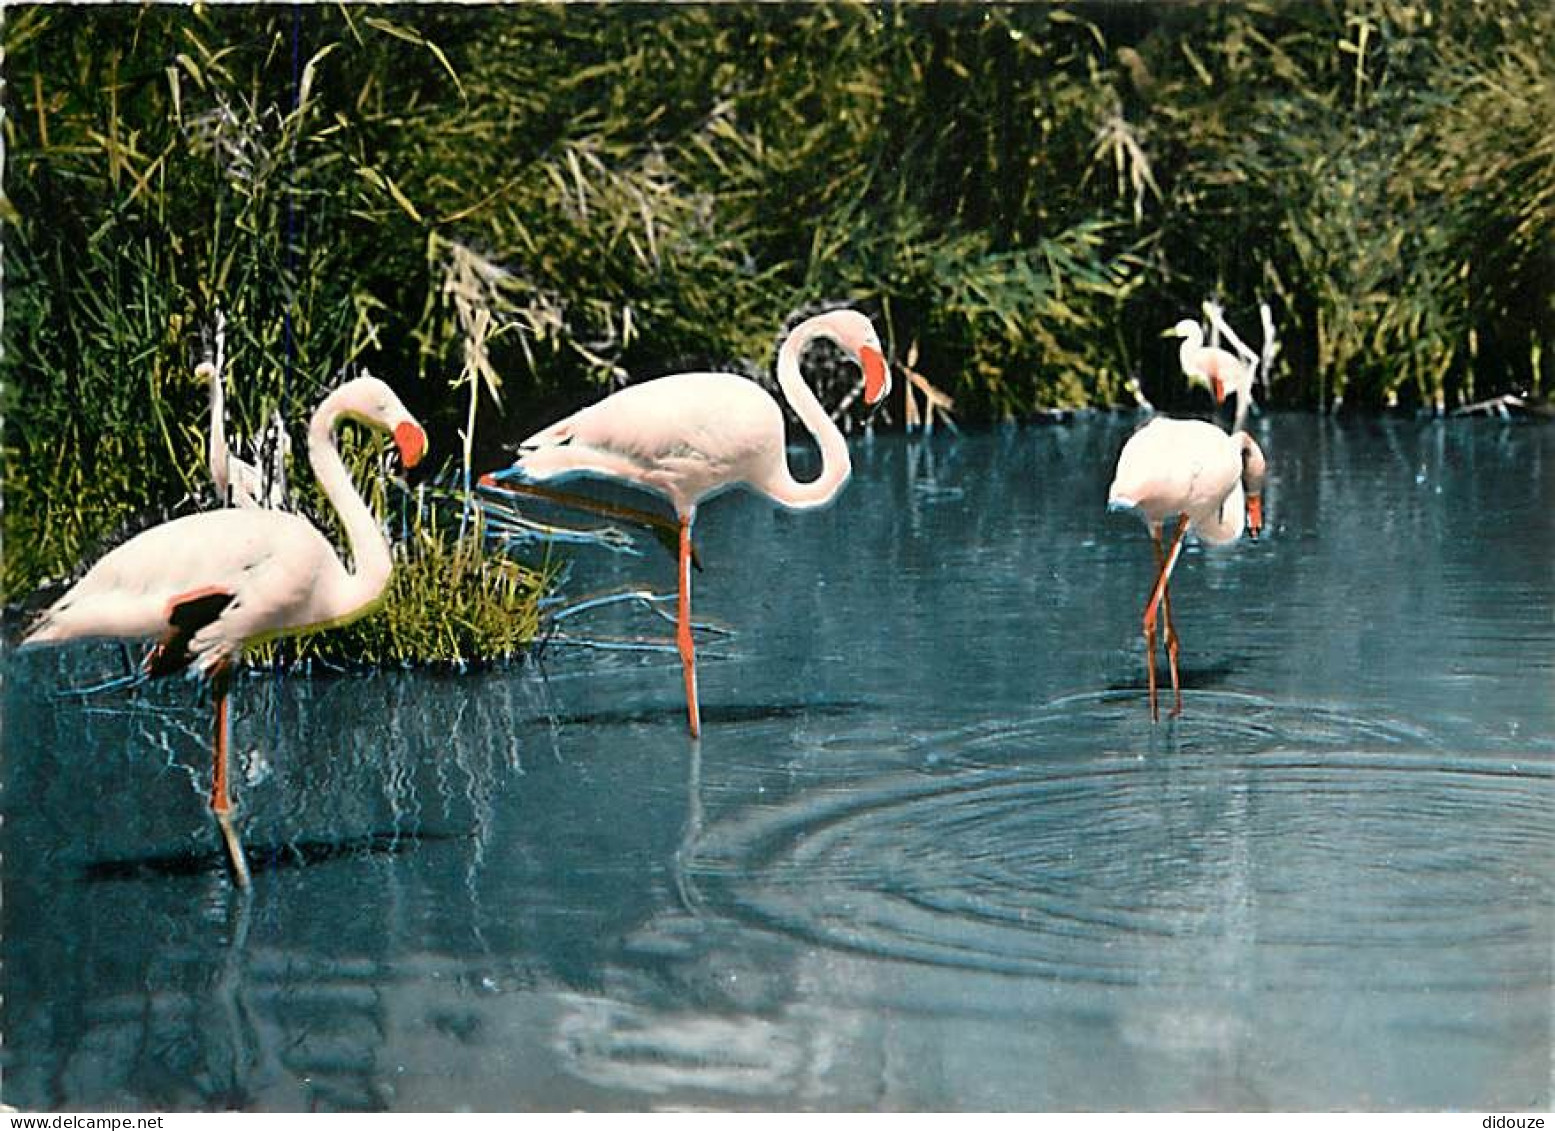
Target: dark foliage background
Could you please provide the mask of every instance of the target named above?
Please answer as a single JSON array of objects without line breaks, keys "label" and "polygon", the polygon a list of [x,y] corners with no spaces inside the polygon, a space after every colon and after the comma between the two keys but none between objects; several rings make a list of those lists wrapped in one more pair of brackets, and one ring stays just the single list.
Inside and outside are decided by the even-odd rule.
[{"label": "dark foliage background", "polygon": [[324,388],[360,365],[393,383],[431,426],[436,452],[490,465],[498,444],[622,380],[708,364],[764,373],[785,317],[814,302],[847,300],[872,313],[898,360],[916,343],[919,369],[954,398],[963,422],[1018,418],[1043,407],[1118,404],[1130,377],[1159,405],[1187,396],[1163,329],[1218,294],[1245,338],[1257,338],[1256,302],[1271,303],[1284,347],[1268,398],[1280,405],[1445,407],[1507,390],[1540,393],[1555,323],[1555,11],[1510,0],[1328,0],[1312,3],[863,6],[846,4],[357,7],[11,7],[5,19],[6,132],[4,429],[5,591],[14,597],[63,572],[125,521],[203,490],[204,389],[189,377],[223,309],[235,426],[251,436],[278,406],[297,430]]}]

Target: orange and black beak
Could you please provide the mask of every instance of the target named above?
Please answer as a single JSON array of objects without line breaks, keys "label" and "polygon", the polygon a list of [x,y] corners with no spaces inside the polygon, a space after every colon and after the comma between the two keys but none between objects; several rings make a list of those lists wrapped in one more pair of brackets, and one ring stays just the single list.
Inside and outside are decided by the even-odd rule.
[{"label": "orange and black beak", "polygon": [[1246,502],[1248,531],[1252,540],[1258,540],[1264,524],[1263,519],[1263,509],[1261,495],[1250,495]]},{"label": "orange and black beak", "polygon": [[864,376],[864,400],[867,405],[874,406],[880,403],[891,389],[890,375],[883,356],[878,348],[864,344],[859,351],[859,360]]},{"label": "orange and black beak", "polygon": [[425,455],[428,445],[425,431],[415,422],[407,420],[402,422],[395,427],[393,437],[403,465],[407,470],[415,467]]}]

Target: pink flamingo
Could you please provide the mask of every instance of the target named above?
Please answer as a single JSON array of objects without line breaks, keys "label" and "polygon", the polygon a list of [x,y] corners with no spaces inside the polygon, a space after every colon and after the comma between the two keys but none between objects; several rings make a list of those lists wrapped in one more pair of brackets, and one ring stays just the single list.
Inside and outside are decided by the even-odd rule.
[{"label": "pink flamingo", "polygon": [[812,482],[795,481],[787,465],[784,417],[776,400],[756,383],[735,374],[702,372],[670,375],[625,388],[524,440],[519,460],[510,468],[482,477],[482,486],[495,486],[505,479],[553,480],[582,474],[621,480],[665,497],[679,518],[677,645],[682,661],[691,736],[700,735],[700,717],[690,613],[691,530],[699,503],[728,488],[742,484],[791,509],[812,509],[832,502],[852,473],[845,439],[802,377],[799,363],[806,346],[817,337],[828,337],[855,359],[863,373],[865,404],[877,405],[890,389],[890,376],[876,332],[865,315],[841,308],[807,319],[792,330],[779,348],[776,377],[787,401],[819,445],[823,468]]},{"label": "pink flamingo", "polygon": [[[1256,442],[1244,430],[1228,435],[1213,423],[1156,417],[1133,434],[1121,452],[1109,493],[1109,509],[1137,511],[1147,525],[1154,545],[1158,573],[1143,615],[1143,630],[1147,641],[1149,698],[1152,721],[1158,719],[1156,671],[1156,632],[1158,607],[1164,612],[1164,632],[1174,696],[1173,718],[1181,713],[1182,702],[1178,664],[1179,642],[1171,617],[1168,583],[1189,527],[1206,542],[1221,544],[1234,542],[1246,528],[1255,540],[1263,525],[1262,492],[1267,471],[1265,457]],[[1163,523],[1175,517],[1177,526],[1168,549],[1162,550]]]},{"label": "pink flamingo", "polygon": [[104,556],[71,589],[42,614],[22,643],[28,645],[95,637],[125,638],[160,637],[144,664],[145,675],[156,678],[188,667],[211,683],[215,713],[213,786],[210,804],[225,841],[237,884],[248,886],[248,869],[232,824],[233,805],[228,791],[227,698],[232,668],[249,642],[346,623],[366,613],[379,599],[391,573],[391,550],[381,528],[353,485],[335,444],[333,431],[340,418],[352,418],[391,432],[406,467],[415,465],[426,451],[426,434],[389,387],[376,378],[362,376],[328,394],[313,415],[308,435],[309,456],[315,475],[343,523],[355,568],[348,571],[328,540],[308,520],[293,514],[256,508],[217,510],[183,517],[148,529]]},{"label": "pink flamingo", "polygon": [[1243,428],[1250,406],[1256,369],[1253,365],[1224,349],[1204,345],[1203,331],[1199,323],[1191,319],[1183,319],[1163,336],[1176,336],[1184,339],[1179,348],[1179,361],[1185,376],[1209,386],[1217,405],[1223,404],[1229,395],[1236,397],[1236,411],[1232,431],[1237,432]]},{"label": "pink flamingo", "polygon": [[[222,504],[248,508],[282,509],[285,502],[284,458],[290,447],[283,423],[277,413],[265,438],[273,446],[275,457],[268,484],[264,472],[229,449],[225,431],[224,392],[225,378],[211,362],[203,361],[195,367],[195,379],[207,382],[210,390],[210,420],[207,450],[207,461],[212,481]],[[266,444],[263,439],[259,445],[262,450]]]}]

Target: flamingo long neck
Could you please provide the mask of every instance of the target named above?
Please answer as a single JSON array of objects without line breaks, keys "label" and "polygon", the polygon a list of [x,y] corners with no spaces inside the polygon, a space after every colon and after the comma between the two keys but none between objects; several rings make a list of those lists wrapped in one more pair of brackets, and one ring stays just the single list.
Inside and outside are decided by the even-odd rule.
[{"label": "flamingo long neck", "polygon": [[1239,445],[1243,465],[1242,480],[1245,492],[1250,496],[1261,496],[1267,475],[1267,462],[1260,446],[1248,433],[1239,429],[1232,434],[1232,439]]},{"label": "flamingo long neck", "polygon": [[1184,374],[1193,377],[1198,375],[1199,368],[1196,354],[1203,346],[1203,338],[1202,331],[1195,325],[1183,339],[1179,347],[1179,363]]},{"label": "flamingo long neck", "polygon": [[309,459],[317,480],[342,521],[354,568],[348,572],[342,565],[338,588],[332,599],[337,617],[349,616],[380,597],[391,573],[392,561],[389,544],[372,513],[351,481],[334,439],[334,429],[345,410],[340,401],[341,390],[324,401],[313,416],[308,433]]},{"label": "flamingo long neck", "polygon": [[1243,379],[1239,380],[1234,390],[1235,398],[1235,416],[1231,431],[1233,435],[1240,433],[1245,435],[1244,428],[1249,414],[1251,397],[1250,391],[1251,381],[1251,373],[1244,370]]},{"label": "flamingo long neck", "polygon": [[228,451],[224,422],[224,380],[220,372],[212,370],[210,378],[210,422],[208,442],[208,462],[211,477],[224,506],[228,503],[229,478]]},{"label": "flamingo long neck", "polygon": [[794,480],[785,459],[772,481],[764,485],[765,492],[784,506],[795,509],[807,509],[826,505],[834,499],[851,475],[851,463],[845,439],[802,376],[799,361],[806,346],[822,331],[810,322],[795,328],[780,348],[777,365],[777,379],[788,403],[818,444],[822,461],[821,473],[808,483]]}]

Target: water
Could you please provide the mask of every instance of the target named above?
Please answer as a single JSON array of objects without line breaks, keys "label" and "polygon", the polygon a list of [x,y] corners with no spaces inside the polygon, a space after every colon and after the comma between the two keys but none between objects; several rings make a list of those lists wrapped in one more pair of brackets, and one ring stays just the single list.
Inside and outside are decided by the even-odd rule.
[{"label": "water", "polygon": [[[5,658],[3,1100],[23,1108],[540,1109],[1548,1108],[1555,953],[1555,511],[1555,429],[1484,422],[1343,422],[1277,416],[1256,422],[1273,464],[1266,540],[1184,555],[1172,588],[1187,691],[1181,720],[1149,724],[1138,617],[1152,574],[1144,528],[1103,503],[1127,421],[858,445],[856,479],[831,511],[788,515],[741,494],[710,503],[699,522],[698,617],[734,632],[703,639],[703,743],[688,743],[674,654],[584,647],[618,638],[667,640],[670,627],[635,604],[580,612],[539,665],[482,675],[240,680],[234,707],[244,836],[256,854],[253,898],[236,899],[220,873],[207,814],[206,706],[190,684],[71,700],[54,692],[123,670],[115,645]],[[595,551],[573,570],[571,595],[673,583],[670,559],[651,546],[637,559]]]}]

